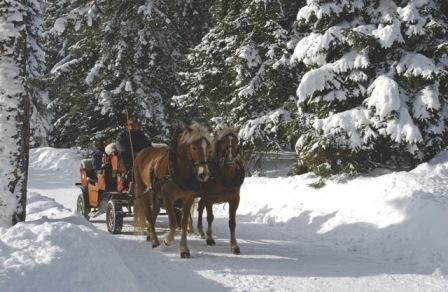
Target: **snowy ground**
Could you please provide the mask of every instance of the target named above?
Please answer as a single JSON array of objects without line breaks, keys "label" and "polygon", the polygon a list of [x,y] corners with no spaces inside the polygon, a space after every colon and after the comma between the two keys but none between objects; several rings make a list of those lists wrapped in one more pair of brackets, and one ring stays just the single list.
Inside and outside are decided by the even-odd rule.
[{"label": "snowy ground", "polygon": [[[79,190],[73,185],[78,179],[79,155],[73,150],[41,148],[31,152],[31,174],[27,221],[8,229],[0,229],[0,291],[174,291],[178,289],[189,291],[448,291],[448,169],[448,153],[442,153],[432,161],[409,172],[390,173],[372,178],[360,178],[344,183],[328,182],[324,188],[316,190],[307,186],[317,179],[310,175],[272,178],[249,178],[243,186],[238,218],[237,233],[242,254],[237,256],[229,254],[226,209],[224,205],[216,206],[215,233],[218,245],[210,247],[195,235],[188,236],[192,259],[179,259],[177,249],[178,237],[174,246],[151,249],[143,237],[133,235],[130,221],[126,222],[123,234],[113,236],[107,233],[103,217],[88,222],[72,212]],[[167,218],[162,216],[157,224],[160,236],[167,230]]]}]

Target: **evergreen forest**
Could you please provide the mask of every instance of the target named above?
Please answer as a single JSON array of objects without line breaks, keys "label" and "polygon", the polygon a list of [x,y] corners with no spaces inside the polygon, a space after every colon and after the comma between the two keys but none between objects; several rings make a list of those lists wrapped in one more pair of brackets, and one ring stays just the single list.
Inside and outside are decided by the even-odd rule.
[{"label": "evergreen forest", "polygon": [[32,103],[32,146],[90,147],[99,139],[113,139],[123,126],[126,112],[138,117],[145,132],[155,141],[168,141],[176,125],[196,120],[214,129],[228,125],[240,127],[240,136],[246,152],[295,151],[297,155],[296,174],[311,171],[323,176],[341,173],[356,174],[380,167],[407,169],[431,158],[448,145],[448,5],[446,0],[139,0],[132,1],[115,0],[39,0],[27,2],[27,87]]}]

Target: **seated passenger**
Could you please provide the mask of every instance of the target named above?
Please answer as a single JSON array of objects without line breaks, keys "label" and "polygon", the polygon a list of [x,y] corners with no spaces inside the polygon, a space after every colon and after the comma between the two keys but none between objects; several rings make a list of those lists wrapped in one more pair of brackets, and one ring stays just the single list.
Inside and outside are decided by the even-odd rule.
[{"label": "seated passenger", "polygon": [[95,178],[96,178],[98,173],[102,171],[103,165],[104,145],[104,141],[105,140],[101,139],[95,142],[95,149],[92,155],[92,167]]}]

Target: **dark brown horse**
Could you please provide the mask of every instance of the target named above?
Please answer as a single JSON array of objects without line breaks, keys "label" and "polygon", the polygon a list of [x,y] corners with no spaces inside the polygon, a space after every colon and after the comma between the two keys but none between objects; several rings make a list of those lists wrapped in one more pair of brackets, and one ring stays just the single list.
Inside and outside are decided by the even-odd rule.
[{"label": "dark brown horse", "polygon": [[208,224],[206,244],[211,245],[216,245],[212,235],[212,223],[214,219],[213,210],[213,204],[218,203],[229,203],[229,218],[230,240],[230,251],[235,254],[240,254],[240,249],[237,243],[235,232],[236,224],[236,212],[239,205],[240,197],[240,188],[244,180],[245,175],[244,168],[239,158],[239,150],[238,128],[226,128],[221,131],[215,136],[214,145],[214,162],[212,166],[212,178],[204,184],[201,193],[201,198],[198,205],[198,220],[197,224],[198,232],[205,239],[202,223],[202,214],[205,206],[207,213],[207,220]]},{"label": "dark brown horse", "polygon": [[154,225],[157,216],[160,210],[161,203],[168,214],[170,229],[164,237],[164,243],[169,246],[173,241],[176,228],[176,220],[174,206],[176,200],[182,200],[182,208],[180,254],[182,258],[191,256],[187,244],[187,227],[190,215],[189,211],[193,203],[195,195],[198,191],[200,185],[208,180],[210,172],[208,162],[212,152],[212,146],[210,136],[207,130],[195,122],[194,124],[176,132],[170,147],[153,147],[142,150],[137,156],[134,163],[135,187],[134,214],[134,227],[139,228],[145,228],[145,218],[148,222],[148,234],[154,248],[160,245]]}]

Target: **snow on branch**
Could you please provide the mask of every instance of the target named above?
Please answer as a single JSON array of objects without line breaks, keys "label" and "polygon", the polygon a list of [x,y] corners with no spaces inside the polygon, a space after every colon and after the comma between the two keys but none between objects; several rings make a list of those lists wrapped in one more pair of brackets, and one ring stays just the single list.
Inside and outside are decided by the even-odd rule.
[{"label": "snow on branch", "polygon": [[416,77],[421,76],[427,79],[432,79],[433,75],[438,73],[438,70],[435,65],[433,60],[421,54],[417,53],[406,53],[400,60],[396,67],[397,73],[406,77]]},{"label": "snow on branch", "polygon": [[383,48],[390,48],[395,42],[402,43],[404,42],[402,35],[401,36],[400,24],[398,21],[394,21],[393,24],[388,25],[380,24],[379,25],[377,29],[376,29],[372,32],[375,37],[379,40],[379,42]]},{"label": "snow on branch", "polygon": [[343,30],[343,26],[335,26],[328,29],[324,34],[316,33],[312,33],[308,36],[300,40],[295,49],[292,58],[293,61],[300,61],[307,65],[325,65],[325,56],[331,45],[336,42],[344,39]]},{"label": "snow on branch", "polygon": [[381,75],[369,86],[368,91],[369,97],[366,101],[368,108],[374,108],[376,113],[379,117],[384,118],[391,114],[394,111],[398,111],[401,103],[399,93],[398,84],[392,79],[385,75]]},{"label": "snow on branch", "polygon": [[317,130],[321,130],[325,136],[339,137],[339,144],[346,144],[344,140],[340,140],[347,134],[349,141],[349,147],[352,149],[358,149],[362,147],[366,142],[363,138],[360,133],[361,128],[369,124],[368,111],[362,107],[358,107],[353,109],[332,115],[329,117],[324,119],[320,119],[314,122],[313,127]]}]

